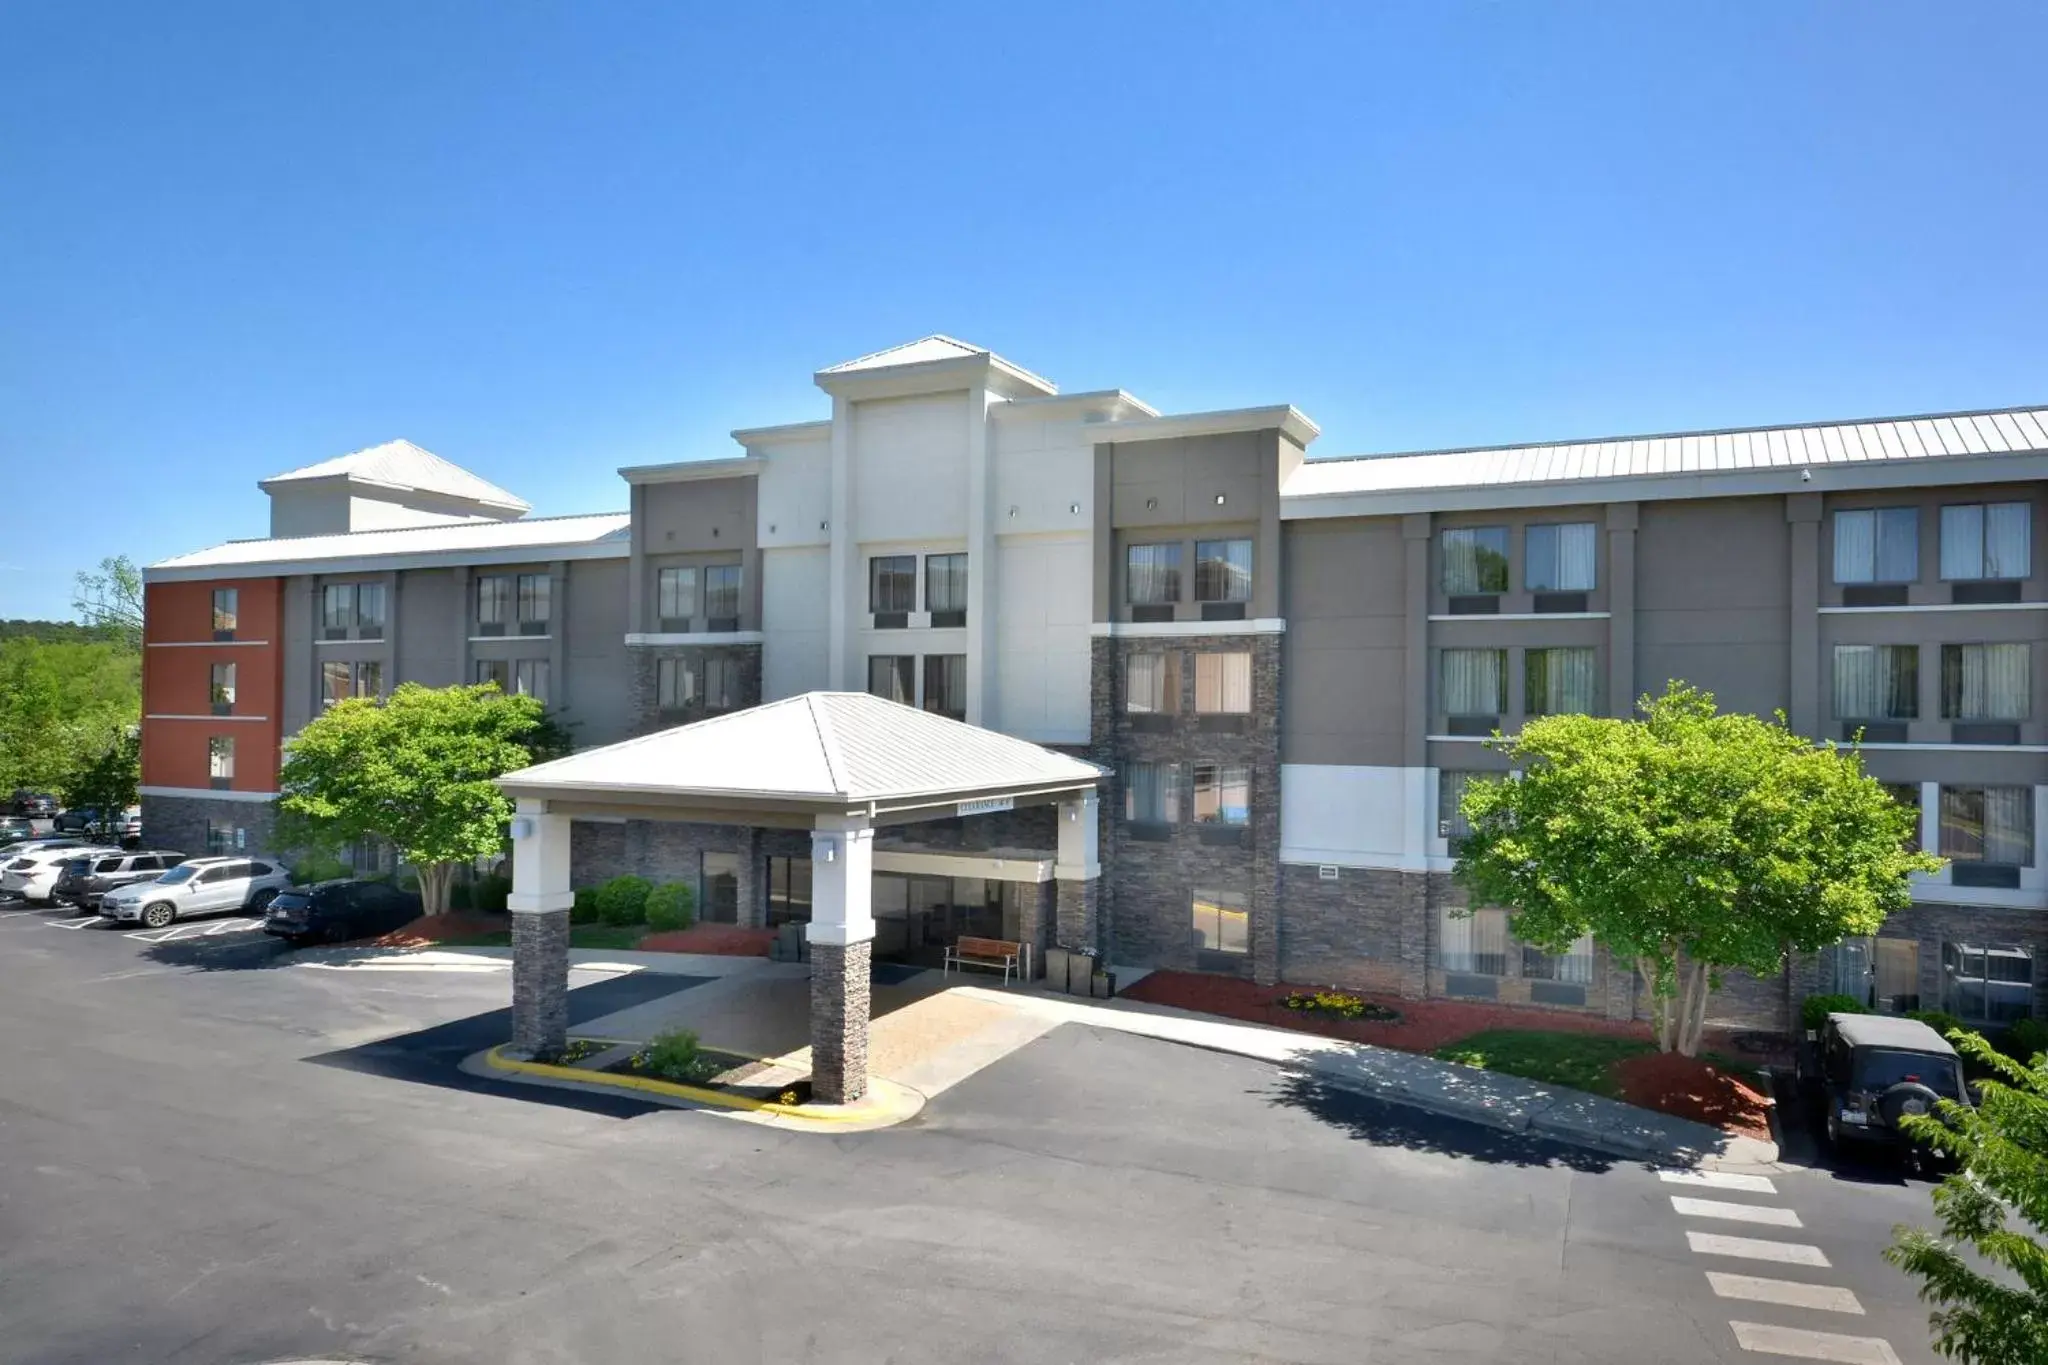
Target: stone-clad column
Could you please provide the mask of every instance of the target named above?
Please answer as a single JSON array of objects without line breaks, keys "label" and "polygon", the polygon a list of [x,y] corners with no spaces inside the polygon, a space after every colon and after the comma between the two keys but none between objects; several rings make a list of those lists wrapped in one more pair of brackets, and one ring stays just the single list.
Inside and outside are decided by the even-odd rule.
[{"label": "stone-clad column", "polygon": [[527,1059],[549,1060],[559,1055],[566,1044],[567,1019],[569,914],[574,899],[570,884],[571,822],[568,817],[546,814],[543,801],[520,799],[513,823],[513,888],[507,901],[513,924],[513,1033],[510,1052]]},{"label": "stone-clad column", "polygon": [[740,829],[736,850],[738,865],[736,880],[736,922],[739,927],[757,929],[766,925],[766,895],[764,859],[759,830],[753,827]]},{"label": "stone-clad column", "polygon": [[1054,937],[1057,945],[1070,951],[1089,950],[1100,952],[1100,867],[1099,854],[1100,805],[1098,793],[1092,789],[1081,796],[1060,803],[1058,817],[1058,848],[1054,872],[1056,888]]},{"label": "stone-clad column", "polygon": [[813,889],[812,919],[806,930],[811,959],[812,1097],[817,1103],[853,1103],[866,1094],[872,940],[875,932],[872,914],[872,830],[861,817],[820,816],[812,837]]}]

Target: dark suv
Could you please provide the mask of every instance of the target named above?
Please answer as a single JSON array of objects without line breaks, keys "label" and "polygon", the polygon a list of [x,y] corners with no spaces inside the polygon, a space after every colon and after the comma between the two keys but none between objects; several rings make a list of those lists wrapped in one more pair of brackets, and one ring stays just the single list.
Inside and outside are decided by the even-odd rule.
[{"label": "dark suv", "polygon": [[12,793],[8,806],[8,813],[33,819],[53,818],[57,813],[59,804],[50,794],[36,793],[23,789],[17,789]]},{"label": "dark suv", "polygon": [[97,910],[105,895],[113,889],[139,882],[154,881],[165,871],[185,862],[185,854],[171,851],[144,851],[140,852],[106,853],[74,859],[65,863],[50,895],[54,902]]},{"label": "dark suv", "polygon": [[1838,1149],[1850,1143],[1917,1149],[1925,1144],[1900,1129],[1905,1116],[1935,1113],[1938,1099],[1970,1104],[1961,1061],[1954,1047],[1925,1023],[1899,1017],[1830,1013],[1813,1042],[1800,1051],[1799,1076],[1803,1091],[1821,1104],[1828,1145]]},{"label": "dark suv", "polygon": [[264,932],[297,944],[341,942],[383,934],[407,925],[421,914],[421,898],[380,881],[343,880],[280,891],[267,907]]}]

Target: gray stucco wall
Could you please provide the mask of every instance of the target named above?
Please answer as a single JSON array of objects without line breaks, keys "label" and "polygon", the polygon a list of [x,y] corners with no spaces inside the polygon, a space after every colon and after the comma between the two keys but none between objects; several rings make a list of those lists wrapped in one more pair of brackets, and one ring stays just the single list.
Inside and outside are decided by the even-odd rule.
[{"label": "gray stucco wall", "polygon": [[1175,619],[1200,620],[1201,612],[1193,597],[1193,540],[1246,537],[1253,541],[1254,573],[1246,616],[1271,618],[1280,615],[1284,569],[1278,493],[1284,446],[1291,459],[1300,453],[1275,430],[1268,430],[1096,445],[1096,551],[1094,591],[1095,620],[1130,620],[1125,598],[1124,546],[1170,539],[1187,542],[1182,557],[1183,591]]},{"label": "gray stucco wall", "polygon": [[624,639],[626,628],[628,561],[622,560],[575,561],[569,565],[563,625],[566,633],[566,685],[559,706],[579,747],[599,746],[627,737],[634,731],[631,707],[631,660]]},{"label": "gray stucco wall", "polygon": [[1639,693],[1661,693],[1668,679],[1682,679],[1713,691],[1722,709],[1766,715],[1790,705],[1790,538],[1783,498],[1755,498],[1643,503],[1638,534],[1635,689]]},{"label": "gray stucco wall", "polygon": [[398,677],[390,682],[409,681],[432,687],[448,686],[459,680],[462,638],[458,631],[464,619],[464,606],[455,571],[449,569],[409,570],[400,574],[396,618]]},{"label": "gray stucco wall", "polygon": [[1285,542],[1286,634],[1283,639],[1281,762],[1395,766],[1403,762],[1403,736],[1407,724],[1404,690],[1404,545],[1399,518],[1370,518],[1340,521],[1288,523]]}]

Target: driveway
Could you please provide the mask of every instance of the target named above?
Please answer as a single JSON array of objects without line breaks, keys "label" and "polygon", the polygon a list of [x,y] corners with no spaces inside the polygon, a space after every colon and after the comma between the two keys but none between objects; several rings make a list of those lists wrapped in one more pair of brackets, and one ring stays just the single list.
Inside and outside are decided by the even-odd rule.
[{"label": "driveway", "polygon": [[[1763,1359],[1738,1345],[1734,1320],[1889,1341],[1901,1361],[1929,1361],[1909,1285],[1874,1259],[1891,1222],[1926,1216],[1925,1185],[1848,1184],[1816,1170],[1777,1177],[1772,1193],[1686,1189],[1628,1164],[1401,1111],[1288,1078],[1267,1064],[1084,1027],[1060,1027],[945,1091],[911,1125],[836,1139],[778,1132],[716,1116],[494,1085],[455,1073],[452,1061],[500,1024],[510,985],[503,971],[317,971],[251,935],[151,944],[106,932],[65,932],[19,912],[0,918],[0,1311],[9,1362],[246,1362],[342,1356],[374,1362],[927,1361],[1729,1362]],[[1822,1249],[1829,1269],[1738,1264],[1695,1251],[1673,1194],[1795,1210],[1801,1225],[1750,1230]],[[1856,1295],[1861,1314],[1719,1297],[1707,1271],[1831,1284]],[[589,1018],[697,984],[577,971],[571,1006]]]}]

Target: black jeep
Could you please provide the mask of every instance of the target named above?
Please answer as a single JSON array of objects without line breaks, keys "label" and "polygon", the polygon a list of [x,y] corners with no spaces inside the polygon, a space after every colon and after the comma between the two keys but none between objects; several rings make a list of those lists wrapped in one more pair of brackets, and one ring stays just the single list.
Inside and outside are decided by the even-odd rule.
[{"label": "black jeep", "polygon": [[1801,1092],[1819,1104],[1828,1145],[1839,1151],[1846,1145],[1885,1146],[1916,1153],[1924,1152],[1927,1143],[1902,1131],[1901,1120],[1907,1116],[1936,1113],[1938,1099],[1970,1104],[1961,1061],[1954,1047],[1925,1023],[1900,1017],[1831,1013],[1810,1043],[1799,1052]]}]

